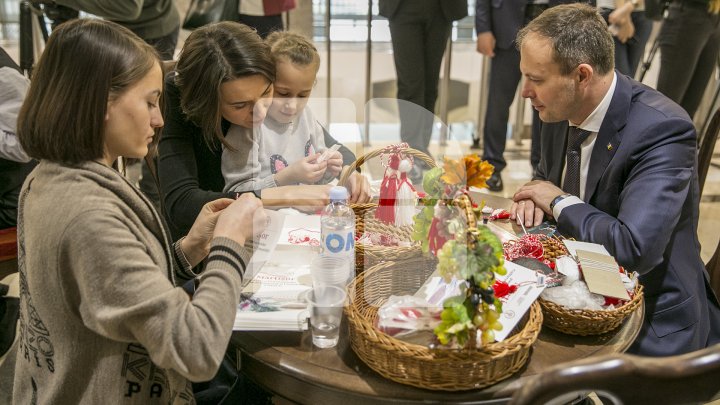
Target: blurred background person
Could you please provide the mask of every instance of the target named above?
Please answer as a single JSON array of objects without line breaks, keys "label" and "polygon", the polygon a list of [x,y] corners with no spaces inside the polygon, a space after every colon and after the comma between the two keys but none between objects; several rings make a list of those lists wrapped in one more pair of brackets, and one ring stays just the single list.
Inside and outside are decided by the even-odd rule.
[{"label": "blurred background person", "polygon": [[[379,0],[379,14],[388,19],[391,36],[397,81],[397,94],[400,123],[400,137],[402,142],[407,142],[409,146],[432,156],[428,150],[433,128],[435,103],[438,95],[438,86],[441,63],[452,27],[452,22],[468,15],[467,0]],[[421,172],[417,163],[411,173],[414,183],[421,181]],[[416,163],[422,162],[418,159]]]},{"label": "blurred background person", "polygon": [[659,34],[660,64],[657,85],[658,90],[682,106],[692,118],[696,112],[708,85],[711,74],[718,65],[718,55],[720,47],[720,0],[676,0],[671,3]]},{"label": "blurred background person", "polygon": [[180,26],[179,14],[172,0],[137,0],[129,1],[107,0],[53,0],[56,4],[95,15],[117,23],[129,29],[156,49],[162,60],[173,60],[175,48],[177,44]]},{"label": "blurred background person", "polygon": [[615,48],[615,65],[617,70],[626,75],[634,77],[640,62],[644,54],[646,44],[652,31],[652,20],[645,18],[644,0],[597,0],[597,5],[603,18],[608,22],[610,31],[613,35]]},{"label": "blurred background person", "polygon": [[23,150],[17,139],[16,133],[18,113],[23,102],[29,85],[29,80],[21,74],[19,67],[1,47],[0,50],[0,229],[14,227],[17,221],[17,209],[18,199],[21,187],[26,177],[36,164]]},{"label": "blurred background person", "polygon": [[264,39],[272,32],[285,30],[282,14],[295,8],[296,4],[295,0],[240,0],[238,21],[256,29],[258,34]]},{"label": "blurred background person", "polygon": [[487,180],[488,190],[498,192],[504,190],[501,173],[507,165],[503,155],[506,145],[509,111],[521,78],[519,66],[520,55],[515,43],[515,37],[520,29],[549,7],[547,0],[534,2],[527,0],[505,0],[498,3],[491,0],[477,0],[475,25],[477,33],[477,51],[486,57],[491,57],[489,88],[487,108],[483,137],[483,158],[493,165],[495,169],[492,176]]}]

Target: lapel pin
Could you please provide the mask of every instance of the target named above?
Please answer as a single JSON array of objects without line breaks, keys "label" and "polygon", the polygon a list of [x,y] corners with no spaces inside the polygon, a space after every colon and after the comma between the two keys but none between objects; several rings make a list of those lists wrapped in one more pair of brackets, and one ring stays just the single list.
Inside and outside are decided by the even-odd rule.
[{"label": "lapel pin", "polygon": [[607,146],[607,150],[610,151],[613,149],[613,145],[610,143],[608,143]]}]

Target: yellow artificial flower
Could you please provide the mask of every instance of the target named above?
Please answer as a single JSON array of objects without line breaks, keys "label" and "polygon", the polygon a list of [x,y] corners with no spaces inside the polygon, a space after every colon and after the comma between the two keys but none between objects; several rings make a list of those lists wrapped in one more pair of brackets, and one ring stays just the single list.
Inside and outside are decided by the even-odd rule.
[{"label": "yellow artificial flower", "polygon": [[458,160],[450,159],[444,156],[443,174],[440,179],[448,185],[459,185],[462,187],[466,182],[464,162]]},{"label": "yellow artificial flower", "polygon": [[472,186],[480,188],[487,188],[486,180],[490,178],[494,170],[494,166],[486,161],[481,160],[477,154],[471,154],[473,155],[468,155],[463,158],[465,164],[467,175],[467,183],[468,187]]},{"label": "yellow artificial flower", "polygon": [[486,181],[493,173],[494,167],[486,161],[481,160],[477,153],[464,156],[461,160],[456,160],[445,157],[444,160],[443,170],[444,174],[441,176],[441,180],[449,185],[457,185],[464,188],[472,186],[482,188],[487,186]]}]

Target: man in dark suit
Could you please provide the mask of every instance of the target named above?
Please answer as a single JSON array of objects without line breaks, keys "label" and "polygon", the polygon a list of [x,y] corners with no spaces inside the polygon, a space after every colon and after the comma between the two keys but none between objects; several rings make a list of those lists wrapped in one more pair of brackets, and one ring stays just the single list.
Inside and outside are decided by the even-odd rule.
[{"label": "man in dark suit", "polygon": [[379,14],[388,19],[394,54],[394,59],[397,77],[397,96],[401,127],[400,133],[402,141],[414,148],[429,154],[428,148],[430,141],[434,116],[433,112],[438,93],[439,74],[442,58],[452,27],[452,22],[467,16],[467,0],[379,0]]},{"label": "man in dark suit", "polygon": [[658,92],[614,71],[613,41],[605,23],[594,8],[577,4],[551,8],[520,31],[517,41],[521,54],[520,69],[527,79],[522,95],[529,99],[541,118],[542,155],[536,180],[522,186],[514,196],[511,217],[526,224],[539,224],[545,214],[554,216],[561,234],[580,240],[602,244],[624,268],[638,272],[645,289],[645,321],[629,352],[651,356],[666,356],[698,350],[720,341],[720,305],[711,290],[701,258],[697,232],[699,193],[697,177],[696,134],[691,120],[680,107]]}]

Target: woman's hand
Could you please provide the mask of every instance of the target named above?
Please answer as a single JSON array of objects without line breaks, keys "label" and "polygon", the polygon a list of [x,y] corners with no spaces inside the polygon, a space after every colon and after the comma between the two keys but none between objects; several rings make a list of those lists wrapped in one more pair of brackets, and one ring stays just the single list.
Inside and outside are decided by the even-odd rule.
[{"label": "woman's hand", "polygon": [[187,235],[181,242],[181,249],[190,263],[193,267],[206,257],[208,253],[210,244],[217,221],[221,211],[233,203],[233,200],[228,198],[217,199],[204,205]]},{"label": "woman's hand", "polygon": [[334,151],[327,160],[327,173],[334,178],[338,176],[341,172],[343,167],[343,159],[341,153],[338,151]]},{"label": "woman's hand", "polygon": [[618,32],[616,36],[621,43],[625,43],[634,36],[635,32],[635,27],[631,20],[627,20],[627,22],[619,27]]},{"label": "woman's hand", "polygon": [[347,183],[348,190],[350,194],[349,203],[365,203],[370,201],[371,199],[370,183],[366,177],[356,171],[352,171],[354,172],[349,176]]},{"label": "woman's hand", "polygon": [[328,161],[318,163],[317,160],[321,154],[316,153],[293,163],[276,174],[275,175],[275,181],[278,186],[290,185],[298,183],[309,184],[313,184],[320,180],[324,175],[328,165]]},{"label": "woman's hand", "polygon": [[213,233],[213,237],[226,237],[233,240],[242,246],[246,240],[250,239],[264,229],[266,222],[266,215],[263,209],[263,203],[251,193],[245,193],[225,208],[219,215]]}]

